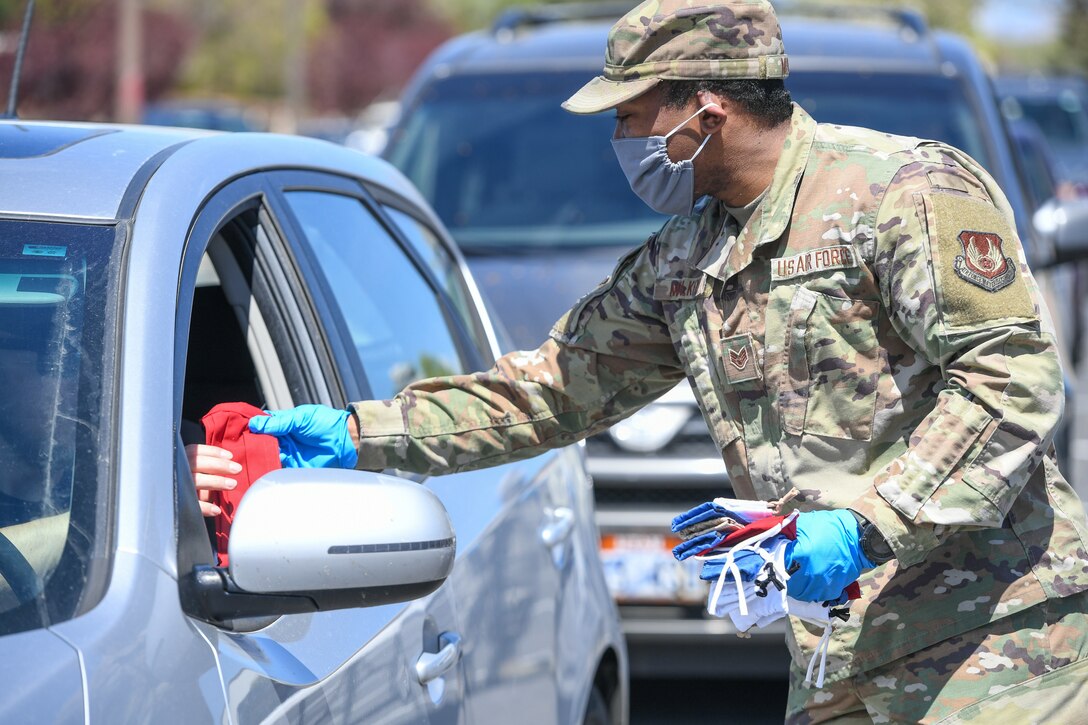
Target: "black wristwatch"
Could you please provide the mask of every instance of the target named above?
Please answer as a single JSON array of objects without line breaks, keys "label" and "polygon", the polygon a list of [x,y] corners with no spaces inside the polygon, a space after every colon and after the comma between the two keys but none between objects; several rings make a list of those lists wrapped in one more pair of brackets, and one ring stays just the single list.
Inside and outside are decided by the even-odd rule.
[{"label": "black wristwatch", "polygon": [[860,544],[862,552],[869,561],[876,565],[880,565],[895,558],[894,553],[884,537],[876,527],[863,516],[851,510],[851,514],[857,519],[860,532]]}]

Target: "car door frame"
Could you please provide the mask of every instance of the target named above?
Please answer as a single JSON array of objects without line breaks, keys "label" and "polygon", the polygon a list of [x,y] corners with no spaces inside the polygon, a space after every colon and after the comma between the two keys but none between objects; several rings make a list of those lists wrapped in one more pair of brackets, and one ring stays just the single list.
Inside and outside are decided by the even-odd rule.
[{"label": "car door frame", "polygon": [[[432,628],[437,642],[441,620],[456,621],[449,596],[441,594],[406,604],[293,615],[215,625],[190,616],[190,621],[213,648],[228,709],[235,720],[269,715],[353,720],[385,712],[390,703],[365,695],[368,690],[385,696],[368,675],[376,660],[399,667],[399,672],[381,671],[376,676],[405,683],[405,690],[396,694],[396,705],[411,717],[434,717],[438,723],[463,723],[463,677],[437,699],[426,689],[412,697],[409,681],[415,664],[400,654],[412,645],[399,630]],[[313,402],[341,406],[345,403],[345,379],[353,388],[360,373],[336,352],[336,335],[326,335],[317,295],[312,295],[302,274],[296,239],[290,241],[269,201],[274,195],[265,171],[238,179],[220,188],[198,213],[188,235],[183,260],[176,317],[174,402],[175,420],[180,422],[192,297],[200,261],[214,235],[243,212],[255,210],[266,239],[254,239],[256,259],[251,291],[269,326],[281,326],[291,349],[274,348],[285,368],[294,370],[294,394]],[[198,563],[207,563],[210,546],[178,435],[178,562],[180,579]],[[328,641],[335,631],[339,647]],[[431,694],[431,712],[425,699]]]},{"label": "car door frame", "polygon": [[[440,497],[453,519],[459,538],[458,564],[443,589],[454,593],[464,639],[469,704],[474,722],[502,722],[510,708],[525,704],[526,694],[537,694],[538,714],[546,720],[576,708],[588,693],[559,693],[558,669],[569,670],[561,662],[559,625],[571,576],[572,551],[565,539],[549,546],[541,541],[556,527],[557,517],[571,514],[571,481],[558,481],[555,473],[565,465],[581,465],[577,452],[551,452],[529,461],[506,464],[498,470],[416,477]],[[388,204],[420,221],[425,220],[412,203],[392,195],[377,196],[353,180],[330,178],[322,174],[283,173],[274,177],[285,191],[314,191],[354,197],[376,218],[427,281],[440,304],[458,348],[475,351],[465,362],[469,370],[485,369],[494,361],[477,347],[440,282],[382,206]],[[338,317],[333,326],[345,337],[341,349],[353,349],[346,323],[328,286],[316,284],[329,296],[322,308]],[[522,598],[488,609],[487,602],[497,601],[487,585],[505,581],[507,594]],[[551,583],[550,592],[534,591],[524,585],[539,580],[543,572]],[[497,632],[517,639],[501,650],[493,646]],[[304,233],[292,210],[285,210],[300,236]],[[450,253],[463,278],[468,279],[458,254]],[[474,287],[467,285],[478,311],[481,304]],[[359,399],[370,398],[368,386],[359,388]],[[598,642],[583,642],[581,646],[597,650]],[[573,522],[563,522],[567,534],[574,530]],[[528,612],[540,610],[541,616],[525,618]],[[464,606],[481,610],[466,615]],[[433,232],[436,223],[426,220],[426,224]],[[311,261],[311,274],[320,268]],[[565,684],[577,690],[579,682]],[[518,568],[531,560],[535,565]],[[535,577],[522,569],[536,571]]]},{"label": "car door frame", "polygon": [[[283,195],[295,191],[311,191],[355,198],[373,216],[393,239],[434,292],[451,331],[458,353],[469,369],[484,369],[493,362],[482,354],[440,282],[397,225],[388,215],[370,187],[361,180],[313,170],[282,170],[268,173],[267,179],[274,187],[268,201],[270,207],[283,223],[288,237],[305,241],[305,235],[297,218]],[[372,390],[357,356],[349,351],[353,346],[347,324],[331,290],[306,244],[302,243],[303,254],[297,255],[301,273],[319,292],[312,300],[318,315],[326,319],[326,334],[340,366],[354,371],[353,378],[343,380],[348,400],[370,399]],[[383,189],[379,193],[384,197],[399,200],[398,209],[413,209],[414,205]],[[473,320],[483,328],[482,321]]]}]

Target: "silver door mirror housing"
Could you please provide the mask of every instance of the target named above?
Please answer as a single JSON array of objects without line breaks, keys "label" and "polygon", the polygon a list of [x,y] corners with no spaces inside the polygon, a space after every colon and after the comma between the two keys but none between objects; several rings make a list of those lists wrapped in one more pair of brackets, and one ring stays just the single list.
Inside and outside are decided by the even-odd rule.
[{"label": "silver door mirror housing", "polygon": [[196,617],[228,626],[233,620],[394,603],[423,597],[437,589],[450,574],[455,560],[456,540],[448,514],[433,492],[416,483],[381,474],[339,469],[278,469],[258,479],[246,492],[232,522],[228,547],[229,569],[197,565],[182,583],[183,607]]},{"label": "silver door mirror housing", "polygon": [[1088,258],[1088,199],[1076,199],[1060,201],[1051,199],[1040,207],[1033,217],[1033,223],[1038,234],[1046,240],[1052,249],[1052,263],[1070,262]]},{"label": "silver door mirror housing", "polygon": [[252,593],[278,593],[403,586],[443,581],[449,574],[455,557],[455,538],[449,516],[436,496],[422,485],[385,475],[341,469],[281,469],[263,476],[245,493],[232,523],[228,548],[230,577],[239,588]]}]

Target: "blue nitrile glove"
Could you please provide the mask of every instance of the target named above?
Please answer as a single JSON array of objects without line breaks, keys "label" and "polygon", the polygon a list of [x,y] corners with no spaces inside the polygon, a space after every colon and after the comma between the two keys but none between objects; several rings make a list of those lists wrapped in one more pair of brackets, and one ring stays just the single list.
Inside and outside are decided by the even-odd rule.
[{"label": "blue nitrile glove", "polygon": [[788,595],[800,601],[819,602],[838,600],[847,586],[856,580],[863,570],[875,567],[861,552],[859,527],[856,518],[847,510],[804,512],[796,518],[796,540],[788,545],[785,560],[786,568],[790,573],[787,588]]},{"label": "blue nitrile glove", "polygon": [[279,441],[281,463],[286,468],[323,467],[354,468],[359,457],[352,442],[348,425],[349,412],[322,405],[307,404],[283,411],[272,411],[266,416],[256,416],[250,419],[249,427],[252,432],[275,435]]}]

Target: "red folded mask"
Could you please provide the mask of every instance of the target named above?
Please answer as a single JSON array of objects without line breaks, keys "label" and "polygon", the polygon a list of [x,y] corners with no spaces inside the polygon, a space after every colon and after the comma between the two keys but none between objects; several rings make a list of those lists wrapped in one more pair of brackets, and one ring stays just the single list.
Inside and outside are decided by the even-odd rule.
[{"label": "red folded mask", "polygon": [[230,450],[234,461],[242,466],[241,472],[231,475],[238,483],[232,491],[210,491],[210,501],[221,508],[221,514],[215,517],[215,534],[219,565],[227,567],[229,533],[235,512],[247,489],[259,478],[270,471],[281,468],[278,439],[272,435],[252,433],[247,426],[251,417],[266,415],[264,411],[246,403],[236,402],[216,405],[201,419],[205,429],[206,444]]}]

